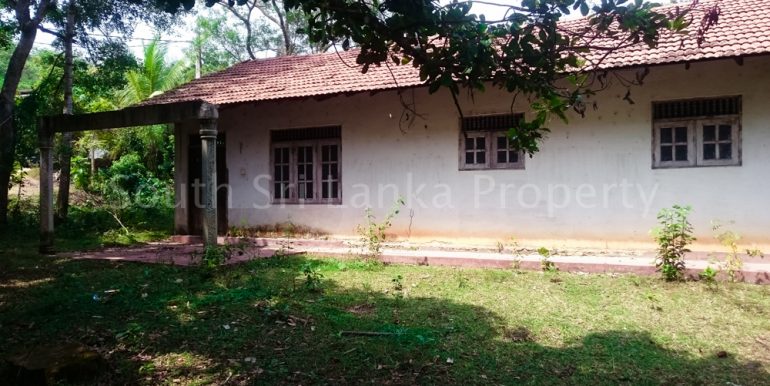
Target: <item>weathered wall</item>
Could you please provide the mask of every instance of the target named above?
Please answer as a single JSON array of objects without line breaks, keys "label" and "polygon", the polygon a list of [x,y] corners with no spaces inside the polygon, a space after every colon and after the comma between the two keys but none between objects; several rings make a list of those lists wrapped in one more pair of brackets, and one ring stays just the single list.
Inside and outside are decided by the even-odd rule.
[{"label": "weathered wall", "polygon": [[[567,244],[587,240],[598,245],[621,241],[649,241],[649,229],[655,225],[655,213],[661,208],[677,203],[693,205],[692,219],[698,234],[705,239],[711,239],[711,220],[736,221],[734,228],[751,242],[770,242],[770,214],[768,195],[770,185],[770,58],[748,58],[742,66],[731,60],[669,66],[653,67],[643,86],[631,88],[634,105],[622,100],[627,88],[615,86],[597,96],[598,111],[589,110],[585,118],[573,115],[568,123],[553,121],[550,135],[534,158],[527,158],[525,170],[458,171],[459,116],[446,90],[430,96],[425,89],[407,90],[402,96],[409,102],[413,97],[420,117],[409,127],[398,128],[403,109],[396,92],[367,93],[316,100],[280,101],[223,108],[220,112],[220,129],[227,131],[229,180],[233,189],[229,212],[230,226],[270,224],[287,220],[336,234],[354,234],[356,225],[363,222],[364,206],[372,206],[381,217],[395,201],[396,191],[407,200],[408,207],[395,219],[393,231],[405,235],[439,238],[504,238],[562,240]],[[742,142],[742,166],[668,169],[651,168],[651,101],[727,95],[743,95]],[[270,205],[268,192],[269,158],[269,130],[323,125],[342,125],[342,205]],[[512,96],[492,89],[461,102],[466,115],[510,112]],[[513,111],[528,113],[524,100],[520,97]],[[367,201],[363,194],[367,188],[371,192]]]}]

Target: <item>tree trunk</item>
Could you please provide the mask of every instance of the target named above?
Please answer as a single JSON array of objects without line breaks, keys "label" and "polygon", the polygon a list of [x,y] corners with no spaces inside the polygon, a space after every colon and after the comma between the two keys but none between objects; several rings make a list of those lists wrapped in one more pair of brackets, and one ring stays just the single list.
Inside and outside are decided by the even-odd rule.
[{"label": "tree trunk", "polygon": [[[6,224],[8,211],[8,194],[15,153],[15,131],[13,121],[13,113],[15,105],[15,97],[24,67],[34,43],[39,22],[39,18],[30,19],[29,10],[29,0],[18,0],[16,11],[20,34],[18,42],[10,58],[0,94],[0,224]],[[46,12],[47,2],[41,2],[43,14]],[[42,11],[39,7],[38,12]]]},{"label": "tree trunk", "polygon": [[295,54],[293,45],[291,41],[290,30],[289,32],[288,27],[283,13],[284,11],[277,4],[275,0],[272,0],[272,4],[277,16],[279,23],[278,23],[283,37],[284,49],[283,55],[290,56]]},{"label": "tree trunk", "polygon": [[[67,18],[64,36],[63,37],[65,59],[63,72],[64,94],[64,101],[63,114],[70,115],[74,113],[73,102],[73,53],[72,49],[74,36],[74,29],[75,9],[73,5],[74,0],[70,0],[67,9]],[[70,132],[65,132],[62,137],[62,144],[60,158],[60,168],[59,187],[57,199],[57,218],[61,221],[66,220],[68,214],[71,177],[71,164],[74,133]]]}]

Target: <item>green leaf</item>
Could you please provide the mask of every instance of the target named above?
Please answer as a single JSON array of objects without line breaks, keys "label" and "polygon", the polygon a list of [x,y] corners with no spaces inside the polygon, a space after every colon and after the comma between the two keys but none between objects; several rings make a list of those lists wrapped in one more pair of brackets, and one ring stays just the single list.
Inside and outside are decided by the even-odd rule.
[{"label": "green leaf", "polygon": [[585,1],[582,1],[580,5],[580,12],[583,17],[587,16],[589,12],[589,7]]}]

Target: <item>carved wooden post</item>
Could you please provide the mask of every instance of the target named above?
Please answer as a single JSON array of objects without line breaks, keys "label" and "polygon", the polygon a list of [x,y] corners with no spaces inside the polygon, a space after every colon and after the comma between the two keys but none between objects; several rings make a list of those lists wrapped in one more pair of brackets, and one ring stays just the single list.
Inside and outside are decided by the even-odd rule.
[{"label": "carved wooden post", "polygon": [[39,250],[41,254],[52,254],[54,243],[54,210],[53,181],[53,149],[54,135],[53,131],[40,124],[38,126],[38,136],[40,152],[40,237]]},{"label": "carved wooden post", "polygon": [[203,239],[206,246],[217,245],[217,229],[217,173],[217,126],[218,112],[216,106],[205,104],[201,106],[199,117],[202,158],[203,201],[204,206],[203,211]]}]

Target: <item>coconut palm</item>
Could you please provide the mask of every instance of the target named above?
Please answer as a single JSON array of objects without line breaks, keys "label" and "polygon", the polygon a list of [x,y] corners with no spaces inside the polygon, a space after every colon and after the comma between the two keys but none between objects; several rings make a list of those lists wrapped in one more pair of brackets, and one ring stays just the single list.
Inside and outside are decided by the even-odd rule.
[{"label": "coconut palm", "polygon": [[[183,61],[167,61],[167,48],[157,37],[144,47],[144,52],[141,64],[138,69],[132,70],[126,73],[126,86],[116,97],[115,108],[123,108],[138,103],[180,85],[186,81],[186,66]],[[169,175],[173,166],[173,146],[170,141],[171,131],[167,125],[150,126],[118,130],[107,136],[105,143],[112,157],[117,158],[130,153],[140,153],[148,169],[160,175]]]},{"label": "coconut palm", "polygon": [[142,101],[178,86],[187,80],[185,74],[185,64],[181,61],[167,61],[167,47],[159,42],[159,37],[157,37],[144,47],[144,55],[141,67],[137,70],[129,71],[126,75],[127,86],[119,95],[118,106],[125,107]]}]

